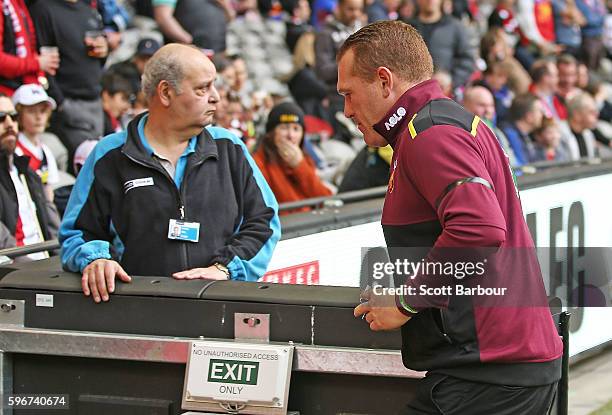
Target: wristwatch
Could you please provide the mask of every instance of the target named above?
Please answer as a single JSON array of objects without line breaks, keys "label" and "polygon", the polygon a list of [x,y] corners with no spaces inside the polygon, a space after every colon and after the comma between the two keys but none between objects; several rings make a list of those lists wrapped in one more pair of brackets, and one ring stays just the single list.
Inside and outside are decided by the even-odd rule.
[{"label": "wristwatch", "polygon": [[227,276],[227,279],[230,279],[230,275],[231,275],[227,267],[224,265],[218,262],[217,262],[213,264],[213,266],[222,272]]},{"label": "wristwatch", "polygon": [[396,305],[398,305],[398,308],[401,313],[409,317],[413,315],[418,313],[419,312],[407,304],[404,297],[402,293],[400,293],[396,295]]}]

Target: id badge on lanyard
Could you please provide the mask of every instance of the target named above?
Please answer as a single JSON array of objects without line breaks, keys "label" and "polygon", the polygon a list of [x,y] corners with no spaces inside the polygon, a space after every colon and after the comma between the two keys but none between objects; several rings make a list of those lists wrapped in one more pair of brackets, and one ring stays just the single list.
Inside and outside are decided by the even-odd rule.
[{"label": "id badge on lanyard", "polygon": [[173,219],[169,219],[168,237],[169,239],[192,242],[198,242],[199,240],[200,223],[196,222],[189,222]]}]

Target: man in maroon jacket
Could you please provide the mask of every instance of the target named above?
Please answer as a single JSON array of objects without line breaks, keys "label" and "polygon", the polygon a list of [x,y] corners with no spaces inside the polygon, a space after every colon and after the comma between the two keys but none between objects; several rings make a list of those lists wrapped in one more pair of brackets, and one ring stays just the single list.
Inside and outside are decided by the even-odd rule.
[{"label": "man in maroon jacket", "polygon": [[[355,121],[369,146],[391,145],[394,150],[390,179],[381,221],[390,257],[397,262],[407,258],[423,268],[407,277],[395,267],[396,291],[365,293],[366,302],[356,307],[355,316],[364,315],[372,330],[389,330],[401,328],[403,363],[412,369],[428,371],[415,398],[406,407],[404,414],[545,414],[552,402],[560,375],[562,345],[546,302],[546,295],[532,240],[526,224],[508,159],[491,130],[476,116],[444,96],[437,83],[431,80],[433,70],[432,59],[423,40],[413,27],[399,22],[377,22],[362,29],[348,38],[338,53],[339,72],[338,90],[345,100],[345,115]],[[499,290],[503,295],[467,295],[458,288],[479,288]],[[464,277],[466,258],[485,272],[477,278]],[[455,267],[450,276],[436,267],[430,276],[424,269],[437,261]],[[423,286],[439,289],[418,296]]]}]

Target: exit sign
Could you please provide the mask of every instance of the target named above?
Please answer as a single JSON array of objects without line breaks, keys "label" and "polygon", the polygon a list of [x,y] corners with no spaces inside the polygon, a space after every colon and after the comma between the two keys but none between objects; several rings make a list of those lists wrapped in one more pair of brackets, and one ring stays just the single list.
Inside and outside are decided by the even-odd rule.
[{"label": "exit sign", "polygon": [[238,361],[230,360],[210,359],[208,377],[208,382],[226,383],[250,385],[256,385],[257,383],[259,368],[259,362],[253,361]]},{"label": "exit sign", "polygon": [[287,411],[287,404],[294,346],[282,343],[268,344],[231,341],[200,340],[191,342],[183,392],[182,409],[209,412],[219,411],[219,404],[239,404],[242,408],[240,414],[286,415]]}]

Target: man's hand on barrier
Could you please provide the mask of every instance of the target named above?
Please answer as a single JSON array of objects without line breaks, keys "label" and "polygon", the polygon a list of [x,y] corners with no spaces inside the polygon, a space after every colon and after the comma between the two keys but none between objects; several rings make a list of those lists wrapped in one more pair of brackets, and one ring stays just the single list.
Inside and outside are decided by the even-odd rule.
[{"label": "man's hand on barrier", "polygon": [[109,300],[109,293],[113,293],[115,289],[115,278],[118,277],[122,281],[127,283],[131,282],[131,278],[115,260],[99,259],[90,263],[84,268],[82,276],[82,285],[83,293],[87,296],[91,295],[96,303]]},{"label": "man's hand on barrier", "polygon": [[172,276],[173,278],[181,280],[201,279],[220,280],[227,280],[228,278],[227,274],[226,274],[215,266],[211,266],[204,268],[196,268],[188,270],[175,273]]},{"label": "man's hand on barrier", "polygon": [[391,330],[397,329],[404,325],[410,318],[399,311],[396,305],[394,295],[376,295],[369,286],[361,295],[363,302],[354,308],[354,317],[365,315],[365,320],[369,323],[370,329],[374,331]]}]

